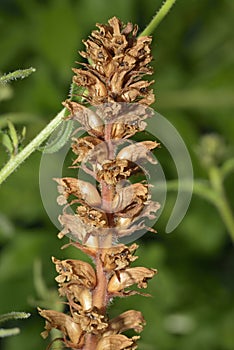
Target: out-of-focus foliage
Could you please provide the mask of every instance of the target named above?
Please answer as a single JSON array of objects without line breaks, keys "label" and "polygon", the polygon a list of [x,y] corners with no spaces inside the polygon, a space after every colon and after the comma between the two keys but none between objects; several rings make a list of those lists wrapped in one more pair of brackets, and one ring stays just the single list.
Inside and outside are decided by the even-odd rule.
[{"label": "out-of-focus foliage", "polygon": [[[234,350],[234,249],[222,220],[214,207],[203,199],[194,196],[185,219],[173,233],[168,235],[164,233],[167,220],[175,200],[175,193],[168,193],[166,206],[156,225],[158,235],[148,234],[141,239],[138,264],[159,269],[159,274],[150,284],[149,291],[154,297],[145,299],[137,296],[115,301],[110,310],[110,316],[131,308],[141,310],[148,321],[139,345],[140,350],[204,350]],[[11,86],[0,86],[0,129],[7,130],[8,117],[20,132],[24,124],[27,128],[26,143],[35,136],[61,108],[61,101],[67,97],[72,74],[71,69],[75,61],[81,60],[76,51],[83,49],[82,39],[87,37],[96,22],[105,23],[114,14],[125,22],[131,21],[144,28],[162,1],[120,0],[116,1],[102,0],[29,0],[0,0],[0,72],[7,72],[32,66],[36,68],[36,72],[26,80],[14,82]],[[190,151],[196,178],[206,178],[207,174],[194,150],[199,142],[200,137],[206,133],[217,133],[222,137],[228,148],[229,156],[233,155],[234,111],[233,85],[234,77],[234,49],[233,42],[234,2],[229,0],[212,0],[194,1],[180,0],[154,34],[153,47],[157,102],[154,107],[176,127]],[[0,188],[0,284],[0,313],[23,310],[32,313],[31,318],[23,323],[20,336],[2,340],[2,350],[45,349],[45,342],[39,337],[44,324],[35,310],[36,301],[40,296],[35,289],[34,262],[39,258],[42,262],[44,278],[48,288],[55,289],[54,272],[50,257],[80,257],[75,249],[60,250],[61,242],[56,238],[57,230],[46,215],[40,196],[38,178],[41,153],[36,151]],[[175,166],[163,146],[156,154],[168,179],[176,178]],[[233,180],[230,175],[225,182],[229,202],[234,203]],[[1,166],[8,157],[2,144],[0,148]]]},{"label": "out-of-focus foliage", "polygon": [[[30,317],[30,315],[29,313],[19,312],[11,312],[6,314],[0,315],[0,323],[2,323],[11,320],[24,319]],[[16,335],[20,333],[20,329],[17,327],[8,329],[0,328],[0,338],[2,338]]]}]

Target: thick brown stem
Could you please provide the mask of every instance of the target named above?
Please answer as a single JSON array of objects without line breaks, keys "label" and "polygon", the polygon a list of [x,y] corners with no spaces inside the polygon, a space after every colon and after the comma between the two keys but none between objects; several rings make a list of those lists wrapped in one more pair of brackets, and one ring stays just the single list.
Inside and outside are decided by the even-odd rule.
[{"label": "thick brown stem", "polygon": [[96,350],[97,345],[98,341],[98,339],[96,335],[91,334],[87,334],[85,338],[85,344],[83,348],[81,349],[84,350]]},{"label": "thick brown stem", "polygon": [[[97,254],[95,259],[96,265],[97,284],[96,287],[93,292],[93,307],[98,309],[101,314],[105,315],[108,301],[107,286],[108,282],[108,278],[103,268],[102,262],[101,259],[101,249],[98,249]],[[83,348],[83,350],[95,350],[97,346],[98,340],[99,340],[97,335],[92,334],[88,334],[85,339],[85,344]]]},{"label": "thick brown stem", "polygon": [[105,314],[108,301],[108,293],[107,291],[108,277],[106,273],[103,268],[103,265],[101,259],[101,251],[99,248],[96,258],[96,267],[97,283],[96,287],[93,292],[93,307],[96,307],[99,311],[100,313],[104,315]]}]

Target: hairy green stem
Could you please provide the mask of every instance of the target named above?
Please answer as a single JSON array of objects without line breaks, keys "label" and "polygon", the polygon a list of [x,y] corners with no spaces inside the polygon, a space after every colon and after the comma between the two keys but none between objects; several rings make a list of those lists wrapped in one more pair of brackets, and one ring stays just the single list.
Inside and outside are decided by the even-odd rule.
[{"label": "hairy green stem", "polygon": [[139,36],[146,36],[151,35],[164,18],[170,10],[176,1],[177,0],[166,0],[163,4],[159,10],[155,15],[151,21],[144,30]]},{"label": "hairy green stem", "polygon": [[36,69],[32,67],[31,67],[27,69],[19,69],[15,71],[4,75],[0,77],[0,83],[4,84],[8,83],[13,80],[22,79],[26,78],[27,77],[31,74],[36,71]]},{"label": "hairy green stem", "polygon": [[14,157],[11,158],[1,170],[0,173],[0,184],[7,179],[8,176],[16,170],[23,161],[29,157],[49,136],[56,128],[56,127],[60,125],[64,118],[65,109],[64,107],[57,115],[32,141],[19,153]]},{"label": "hairy green stem", "polygon": [[5,322],[9,320],[24,319],[28,318],[29,316],[30,318],[30,313],[22,312],[14,312],[14,311],[9,313],[1,315],[0,316],[0,323]]},{"label": "hairy green stem", "polygon": [[228,202],[223,184],[223,178],[221,172],[219,168],[215,166],[214,166],[209,169],[209,176],[211,185],[214,190],[217,194],[218,200],[214,203],[221,216],[230,235],[233,242],[234,242],[234,219],[230,206]]}]

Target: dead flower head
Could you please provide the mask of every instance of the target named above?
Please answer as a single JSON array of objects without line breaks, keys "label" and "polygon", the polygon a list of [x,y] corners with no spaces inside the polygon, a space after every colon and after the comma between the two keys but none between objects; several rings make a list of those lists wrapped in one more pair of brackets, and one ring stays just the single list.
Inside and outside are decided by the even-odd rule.
[{"label": "dead flower head", "polygon": [[89,108],[70,99],[63,103],[70,113],[69,117],[80,124],[77,130],[83,129],[89,134],[81,138],[76,137],[74,132],[72,139],[72,150],[75,155],[71,168],[82,168],[94,181],[84,181],[73,177],[54,178],[58,185],[58,204],[64,206],[62,214],[58,218],[62,226],[59,238],[67,235],[75,241],[69,244],[78,248],[92,259],[92,264],[80,260],[70,259],[60,260],[52,258],[58,273],[57,280],[60,296],[66,297],[69,313],[39,309],[39,313],[46,319],[45,330],[41,335],[46,338],[52,327],[62,332],[62,341],[66,347],[74,349],[92,348],[98,350],[136,350],[138,335],[130,338],[120,333],[132,329],[138,333],[142,331],[145,321],[140,311],[129,310],[112,319],[108,319],[106,312],[108,304],[114,297],[141,294],[137,291],[126,289],[135,285],[139,288],[146,288],[148,280],[156,274],[157,270],[144,267],[129,267],[138,258],[134,254],[137,247],[135,243],[128,247],[123,244],[119,244],[119,240],[143,230],[156,231],[146,225],[145,221],[154,219],[160,205],[151,198],[150,186],[143,180],[139,182],[132,181],[132,175],[140,170],[145,162],[158,163],[150,151],[159,146],[158,142],[150,141],[134,142],[128,139],[137,133],[146,129],[146,120],[155,114],[149,107],[154,101],[154,95],[151,86],[153,82],[145,80],[145,76],[153,73],[149,65],[152,59],[150,49],[151,37],[137,36],[138,27],[130,23],[125,25],[115,17],[109,20],[107,25],[99,24],[84,43],[86,50],[81,52],[87,63],[80,63],[80,67],[72,69],[75,74],[73,81],[82,93],[83,100]]},{"label": "dead flower head", "polygon": [[89,64],[83,64],[84,69],[73,69],[76,75],[73,79],[74,83],[87,89],[88,93],[86,98],[91,105],[102,104],[108,102],[128,102],[126,103],[139,102],[150,106],[154,101],[154,95],[150,87],[152,83],[145,80],[141,80],[143,75],[148,75],[152,74],[152,69],[148,66],[152,59],[150,51],[151,37],[137,37],[137,26],[133,26],[130,22],[125,27],[118,18],[114,17],[110,20],[108,25],[97,24],[98,30],[93,31],[87,41],[83,41],[86,47],[86,52],[82,51],[81,55],[93,63]]}]

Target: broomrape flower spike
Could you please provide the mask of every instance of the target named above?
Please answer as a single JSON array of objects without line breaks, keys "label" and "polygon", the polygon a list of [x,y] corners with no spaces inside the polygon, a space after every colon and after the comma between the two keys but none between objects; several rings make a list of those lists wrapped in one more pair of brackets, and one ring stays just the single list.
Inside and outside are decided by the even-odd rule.
[{"label": "broomrape flower spike", "polygon": [[56,278],[60,296],[67,298],[69,313],[39,309],[39,313],[46,319],[45,330],[42,335],[45,339],[53,327],[61,331],[61,340],[67,348],[87,350],[104,350],[137,349],[138,336],[128,337],[122,333],[130,329],[138,333],[142,331],[145,321],[140,311],[129,310],[112,319],[108,318],[107,307],[114,297],[126,297],[136,294],[148,295],[128,288],[136,284],[139,289],[146,289],[148,281],[158,272],[154,269],[143,267],[131,267],[131,263],[138,258],[134,254],[138,246],[134,243],[129,246],[122,243],[127,237],[133,237],[136,232],[149,230],[155,232],[153,228],[148,227],[145,222],[155,218],[160,205],[151,198],[151,186],[144,180],[137,183],[131,183],[131,175],[144,173],[144,162],[157,163],[151,152],[160,145],[156,142],[150,141],[135,143],[129,138],[146,128],[146,119],[152,117],[153,113],[149,107],[154,101],[154,94],[151,88],[153,81],[143,80],[143,76],[152,75],[152,69],[149,65],[152,59],[150,47],[151,40],[150,36],[137,37],[138,26],[129,23],[125,25],[114,16],[109,20],[107,25],[97,24],[97,28],[84,43],[86,50],[80,53],[89,63],[80,63],[81,68],[75,68],[73,82],[80,88],[76,91],[85,91],[82,97],[83,105],[71,99],[63,103],[70,113],[67,119],[79,123],[77,130],[83,129],[89,134],[78,139],[75,131],[72,136],[72,149],[74,156],[71,167],[81,169],[88,174],[87,181],[72,177],[56,178],[59,195],[57,199],[58,204],[63,207],[59,220],[63,228],[58,237],[69,236],[72,240],[70,244],[87,254],[92,260],[93,264],[73,259],[59,260],[54,257],[52,259],[58,273]]}]

